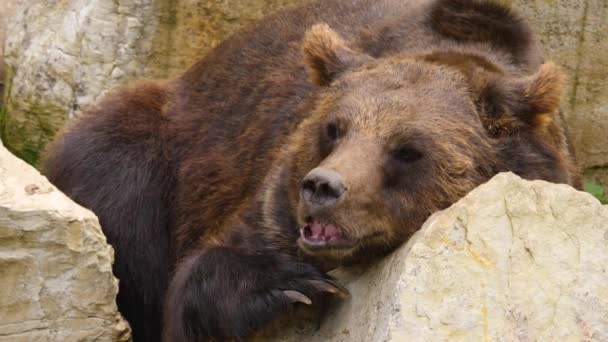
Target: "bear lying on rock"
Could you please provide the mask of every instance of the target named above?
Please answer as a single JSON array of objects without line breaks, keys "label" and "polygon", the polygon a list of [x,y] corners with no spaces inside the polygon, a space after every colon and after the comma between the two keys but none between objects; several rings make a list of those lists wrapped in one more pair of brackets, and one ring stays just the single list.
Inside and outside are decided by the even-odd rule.
[{"label": "bear lying on rock", "polygon": [[474,0],[405,1],[401,0],[322,0],[277,13],[226,40],[176,80],[143,82],[114,91],[68,128],[51,147],[44,169],[50,180],[78,203],[94,211],[116,253],[115,273],[120,280],[119,308],[131,325],[136,341],[192,341],[247,337],[298,302],[309,304],[331,295],[346,296],[346,291],[323,272],[331,268],[387,253],[406,240],[434,212],[447,207],[499,172],[512,171],[527,179],[541,179],[580,187],[580,180],[561,120],[559,106],[564,76],[554,64],[542,62],[537,43],[524,20],[497,2]]}]

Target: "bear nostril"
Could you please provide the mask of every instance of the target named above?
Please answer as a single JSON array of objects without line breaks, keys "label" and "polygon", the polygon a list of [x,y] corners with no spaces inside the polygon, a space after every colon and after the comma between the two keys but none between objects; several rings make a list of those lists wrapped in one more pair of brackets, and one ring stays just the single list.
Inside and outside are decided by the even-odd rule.
[{"label": "bear nostril", "polygon": [[331,198],[335,198],[339,197],[339,196],[333,188],[327,183],[323,183],[319,185],[316,195],[321,198],[326,199]]},{"label": "bear nostril", "polygon": [[316,188],[316,184],[314,180],[306,179],[305,179],[302,184],[302,196],[308,201],[312,200],[313,195],[315,194]]},{"label": "bear nostril", "polygon": [[346,189],[343,184],[342,177],[336,172],[332,170],[321,168],[316,168],[309,173],[304,179],[302,183],[302,187],[301,191],[303,199],[312,207],[329,207],[335,205]]}]

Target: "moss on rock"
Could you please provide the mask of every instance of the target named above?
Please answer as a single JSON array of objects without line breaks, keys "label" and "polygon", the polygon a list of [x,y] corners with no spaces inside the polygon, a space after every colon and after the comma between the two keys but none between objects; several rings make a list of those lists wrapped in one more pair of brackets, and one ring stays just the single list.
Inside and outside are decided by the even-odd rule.
[{"label": "moss on rock", "polygon": [[[1,137],[6,147],[12,152],[30,164],[36,167],[39,166],[40,156],[45,147],[53,138],[57,131],[59,131],[67,119],[66,112],[64,108],[52,103],[41,103],[32,98],[16,102],[10,99],[0,115],[0,121]],[[20,115],[9,115],[14,112]]]}]

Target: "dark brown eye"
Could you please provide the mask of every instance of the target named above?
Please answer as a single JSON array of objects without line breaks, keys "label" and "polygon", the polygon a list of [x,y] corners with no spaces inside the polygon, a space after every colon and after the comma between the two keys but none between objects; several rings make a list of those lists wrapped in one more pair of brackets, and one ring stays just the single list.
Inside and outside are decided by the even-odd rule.
[{"label": "dark brown eye", "polygon": [[394,158],[401,162],[407,163],[411,163],[416,161],[418,160],[423,156],[422,153],[415,149],[411,147],[402,147],[397,150],[396,150],[394,154]]},{"label": "dark brown eye", "polygon": [[332,122],[331,122],[326,125],[326,133],[329,140],[333,141],[337,139],[338,137],[338,129],[336,123]]}]

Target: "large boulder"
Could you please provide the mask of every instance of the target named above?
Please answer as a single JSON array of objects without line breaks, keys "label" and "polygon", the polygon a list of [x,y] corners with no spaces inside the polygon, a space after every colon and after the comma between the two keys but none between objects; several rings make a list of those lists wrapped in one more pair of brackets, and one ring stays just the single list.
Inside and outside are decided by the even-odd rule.
[{"label": "large boulder", "polygon": [[360,268],[339,270],[334,274],[352,292],[349,299],[336,302],[318,331],[315,323],[300,321],[272,336],[277,341],[526,341],[608,341],[608,206],[603,206],[589,194],[577,191],[568,186],[551,184],[543,181],[525,181],[510,173],[498,175],[488,183],[479,187],[453,206],[431,217],[406,245],[377,263]]},{"label": "large boulder", "polygon": [[5,72],[4,74],[3,49],[3,45],[5,38],[5,34],[7,22],[12,15],[16,2],[16,0],[3,0],[0,4],[0,113],[2,110],[3,99],[4,89],[4,80]]},{"label": "large boulder", "polygon": [[[13,11],[13,7],[15,6],[16,0],[3,0],[0,4],[0,42],[4,42],[5,36],[6,26],[7,22]],[[4,55],[3,54],[3,44],[0,44],[0,56]]]},{"label": "large boulder", "polygon": [[31,0],[20,2],[10,21],[5,46],[5,59],[7,76],[5,114],[0,119],[0,133],[7,147],[29,163],[36,164],[40,153],[66,121],[79,115],[83,108],[95,101],[107,90],[133,79],[174,77],[179,74],[222,39],[241,26],[297,0],[210,1],[122,0]]},{"label": "large boulder", "polygon": [[37,162],[39,154],[67,119],[74,117],[82,107],[94,101],[104,91],[130,79],[137,78],[143,63],[142,57],[149,48],[153,27],[147,23],[154,13],[153,7],[148,0],[72,0],[66,1],[44,0],[21,1],[9,23],[5,45],[6,82],[5,111],[2,130],[2,138],[6,146],[20,157],[33,164]]},{"label": "large boulder", "polygon": [[12,14],[17,1],[18,0],[3,0],[0,4],[0,56],[4,55],[3,54],[3,43],[5,38],[5,34],[7,23]]},{"label": "large boulder", "polygon": [[0,142],[0,341],[127,341],[130,337],[129,326],[118,313],[115,300],[118,289],[116,279],[112,273],[113,250],[107,243],[94,214],[74,203],[54,187],[34,169],[8,152]]}]

